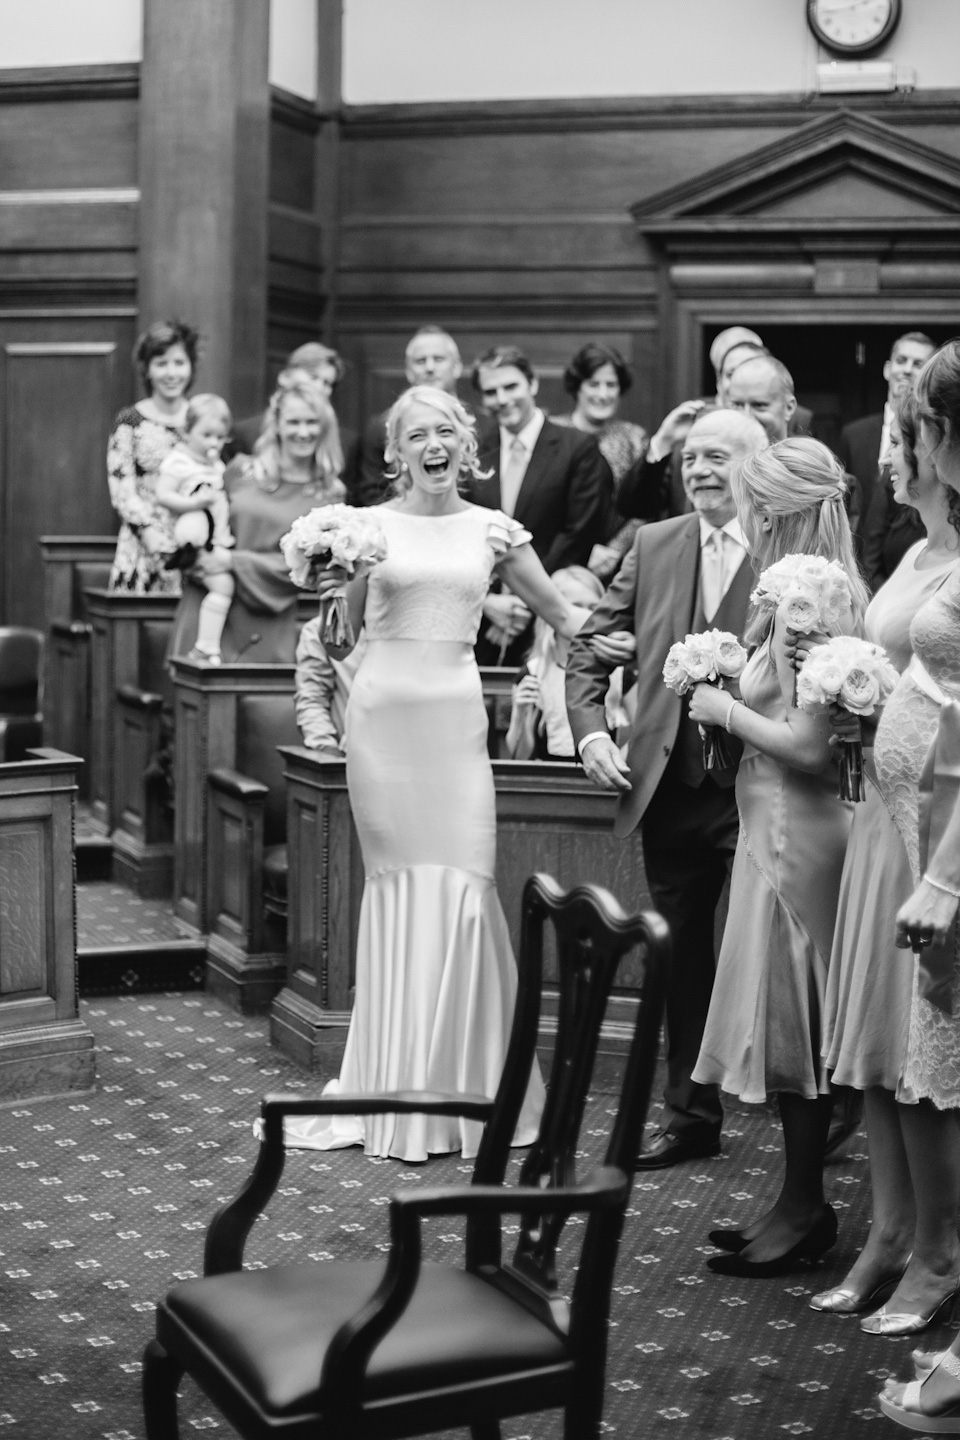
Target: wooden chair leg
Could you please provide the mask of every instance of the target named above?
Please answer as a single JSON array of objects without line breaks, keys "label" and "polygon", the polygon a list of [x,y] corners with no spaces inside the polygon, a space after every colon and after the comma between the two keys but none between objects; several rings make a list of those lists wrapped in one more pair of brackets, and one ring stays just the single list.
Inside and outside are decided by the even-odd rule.
[{"label": "wooden chair leg", "polygon": [[143,1358],[142,1389],[145,1431],[148,1440],[178,1440],[177,1390],[184,1371],[177,1361],[171,1359],[159,1343],[154,1339],[146,1347]]},{"label": "wooden chair leg", "polygon": [[589,1393],[579,1396],[566,1407],[564,1415],[564,1440],[597,1440],[601,1433],[601,1425],[603,1413],[603,1390],[595,1396]]}]

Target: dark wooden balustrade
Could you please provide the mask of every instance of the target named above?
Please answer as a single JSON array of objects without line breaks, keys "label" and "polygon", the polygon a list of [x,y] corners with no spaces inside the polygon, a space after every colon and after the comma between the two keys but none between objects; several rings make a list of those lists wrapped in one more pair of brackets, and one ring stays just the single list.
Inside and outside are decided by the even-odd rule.
[{"label": "dark wooden balustrade", "polygon": [[80,759],[50,748],[34,751],[32,760],[0,765],[0,967],[0,1104],[91,1090],[96,1082],[94,1038],[79,1017],[76,972],[75,893],[73,842],[76,777]]},{"label": "dark wooden balustrade", "polygon": [[116,536],[41,536],[39,542],[43,567],[44,617],[45,638],[43,702],[45,743],[85,760],[77,778],[80,799],[88,798],[91,751],[91,628],[84,591],[89,587],[106,587],[116,545]]}]

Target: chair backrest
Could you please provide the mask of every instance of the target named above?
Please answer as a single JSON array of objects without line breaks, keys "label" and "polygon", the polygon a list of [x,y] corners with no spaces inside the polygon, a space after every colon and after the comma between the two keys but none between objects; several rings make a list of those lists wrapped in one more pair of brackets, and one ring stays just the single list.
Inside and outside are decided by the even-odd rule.
[{"label": "chair backrest", "polygon": [[[526,884],[523,899],[519,991],[513,1031],[494,1117],[486,1128],[474,1171],[474,1183],[502,1183],[508,1149],[524,1097],[531,1053],[530,1025],[536,1029],[545,921],[552,921],[557,942],[559,993],[556,1039],[539,1133],[520,1168],[519,1184],[541,1188],[576,1184],[576,1151],[606,1006],[621,961],[639,944],[644,948],[635,1030],[626,1060],[614,1125],[603,1164],[622,1170],[629,1179],[622,1208],[594,1213],[587,1222],[573,1299],[571,1326],[604,1322],[621,1229],[653,1083],[671,942],[666,922],[653,911],[628,917],[610,893],[591,884],[564,893],[549,876],[535,875]],[[533,1214],[522,1217],[516,1251],[507,1269],[547,1304],[557,1291],[556,1254],[564,1219]],[[467,1240],[467,1268],[500,1264],[500,1226],[485,1219],[470,1219]],[[514,1074],[514,1061],[527,1056],[525,1073]]]},{"label": "chair backrest", "polygon": [[22,627],[0,627],[0,715],[35,715],[40,709],[40,680],[43,637],[40,631]]}]

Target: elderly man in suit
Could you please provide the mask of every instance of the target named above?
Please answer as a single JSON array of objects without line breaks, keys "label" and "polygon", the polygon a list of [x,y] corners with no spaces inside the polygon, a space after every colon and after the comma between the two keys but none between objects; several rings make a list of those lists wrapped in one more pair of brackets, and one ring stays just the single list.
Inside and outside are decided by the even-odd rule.
[{"label": "elderly man in suit", "polygon": [[[736,463],[767,445],[769,436],[751,415],[716,407],[697,416],[682,446],[682,474],[692,513],[642,527],[610,589],[572,644],[567,664],[566,696],[570,723],[586,773],[601,788],[620,792],[614,832],[623,837],[641,826],[647,879],[654,905],[667,918],[674,941],[667,998],[667,1080],[659,1130],[637,1163],[641,1170],[719,1154],[723,1113],[717,1088],[692,1083],[715,973],[714,916],[733,859],[738,829],[734,771],[704,771],[699,729],[688,717],[686,703],[662,684],[662,667],[672,643],[712,626],[739,634],[743,631],[754,575],[737,519],[730,481]],[[610,669],[621,661],[631,634],[636,640],[636,717],[625,760],[605,727],[603,703]]]},{"label": "elderly man in suit", "polygon": [[[612,508],[613,479],[594,436],[554,423],[535,405],[539,382],[528,357],[515,346],[496,346],[478,357],[472,369],[473,384],[494,423],[480,428],[479,467],[490,475],[471,484],[469,498],[476,503],[505,511],[530,530],[533,546],[548,573],[571,564],[586,565],[593,545],[605,538]],[[483,611],[491,625],[478,640],[477,657],[481,664],[517,664],[528,641],[529,611],[517,597],[495,589],[487,597]]]},{"label": "elderly man in suit", "polygon": [[[910,523],[917,518],[910,508],[896,505],[888,488],[878,483],[880,468],[888,462],[890,430],[898,400],[912,389],[919,373],[936,348],[934,342],[922,332],[910,331],[896,339],[882,370],[887,384],[887,396],[883,411],[863,417],[845,426],[841,431],[838,453],[847,473],[855,478],[855,507],[862,543],[864,566],[871,585],[876,589],[896,566],[903,554],[924,532]],[[887,530],[896,522],[900,543],[892,553],[885,553]]]}]

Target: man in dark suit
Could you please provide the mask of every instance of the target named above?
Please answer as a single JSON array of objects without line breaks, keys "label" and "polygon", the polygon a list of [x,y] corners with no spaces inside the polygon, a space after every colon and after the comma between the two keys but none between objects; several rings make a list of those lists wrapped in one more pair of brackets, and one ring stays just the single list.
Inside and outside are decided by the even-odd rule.
[{"label": "man in dark suit", "polygon": [[[936,348],[933,341],[921,331],[910,331],[896,339],[883,369],[888,391],[884,411],[863,417],[845,426],[840,435],[838,455],[847,473],[854,478],[854,495],[851,510],[853,528],[861,535],[865,566],[869,530],[870,566],[874,572],[869,578],[875,587],[891,572],[883,570],[884,533],[888,524],[902,507],[894,506],[888,511],[885,492],[878,499],[880,468],[888,459],[890,429],[897,401],[911,390],[921,369]],[[894,567],[911,542],[910,538],[893,562]]]},{"label": "man in dark suit", "polygon": [[[409,386],[424,384],[457,396],[457,384],[463,369],[458,346],[451,335],[439,326],[430,324],[419,327],[406,346],[404,361],[405,378]],[[391,485],[384,473],[386,467],[385,456],[387,410],[371,418],[364,427],[358,450],[355,490],[357,505],[375,505],[385,499]]]},{"label": "man in dark suit", "polygon": [[[767,445],[766,431],[751,416],[728,409],[712,409],[696,418],[682,446],[683,483],[694,512],[642,527],[611,588],[573,642],[567,662],[566,694],[569,720],[586,773],[601,788],[620,792],[614,833],[625,836],[641,826],[646,874],[653,902],[672,928],[673,952],[667,996],[667,1079],[659,1130],[636,1164],[643,1170],[718,1154],[723,1114],[717,1087],[692,1083],[715,973],[714,916],[734,855],[738,831],[733,769],[704,771],[699,728],[688,718],[687,703],[663,685],[662,668],[670,646],[690,633],[714,627],[742,634],[754,575],[738,524],[729,478],[737,462]],[[625,760],[604,725],[604,699],[610,670],[622,657],[622,643],[632,633],[636,640],[636,717]]]},{"label": "man in dark suit", "polygon": [[[528,357],[515,346],[497,346],[480,355],[472,367],[472,381],[494,423],[482,426],[479,438],[479,468],[490,476],[470,483],[470,500],[506,512],[531,531],[533,547],[549,574],[566,565],[587,563],[593,545],[603,539],[612,504],[613,480],[595,438],[572,427],[553,424],[536,405],[538,381]],[[531,614],[517,597],[494,589],[488,596],[483,611],[491,625],[478,640],[477,657],[480,664],[518,664]]]}]

